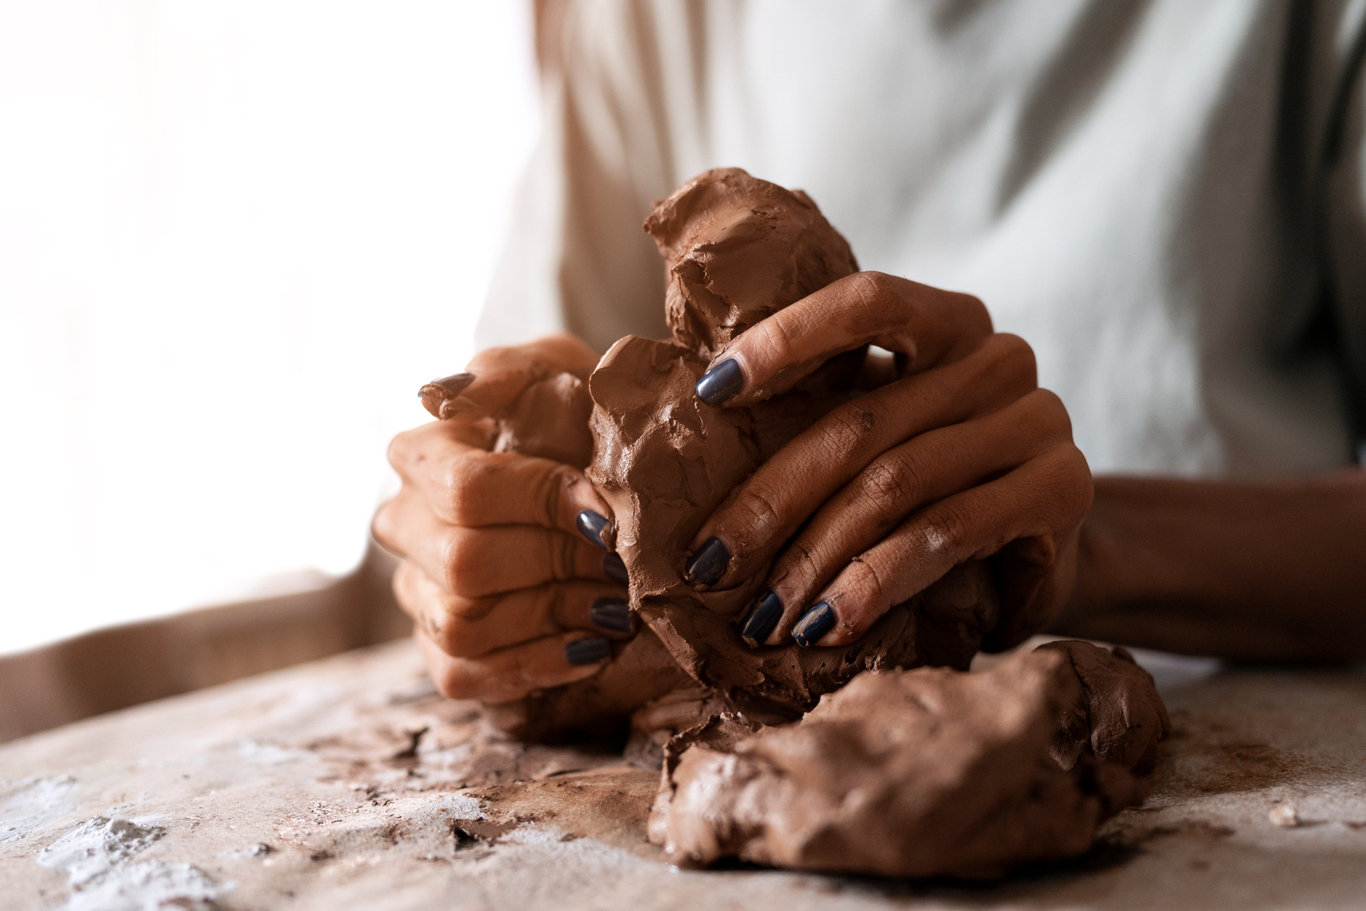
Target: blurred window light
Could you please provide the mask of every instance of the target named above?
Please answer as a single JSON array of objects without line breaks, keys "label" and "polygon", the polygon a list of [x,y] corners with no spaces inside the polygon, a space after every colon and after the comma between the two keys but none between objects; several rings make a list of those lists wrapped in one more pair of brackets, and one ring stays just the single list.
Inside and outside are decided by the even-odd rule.
[{"label": "blurred window light", "polygon": [[8,605],[0,652],[19,650],[99,627],[242,597],[279,593],[352,569],[366,546],[370,513],[394,485],[383,458],[391,435],[426,418],[414,395],[422,381],[458,370],[472,353],[471,332],[501,237],[513,181],[533,139],[536,113],[529,3],[169,2],[0,2],[0,409],[6,429],[0,459],[5,492],[0,554]]}]

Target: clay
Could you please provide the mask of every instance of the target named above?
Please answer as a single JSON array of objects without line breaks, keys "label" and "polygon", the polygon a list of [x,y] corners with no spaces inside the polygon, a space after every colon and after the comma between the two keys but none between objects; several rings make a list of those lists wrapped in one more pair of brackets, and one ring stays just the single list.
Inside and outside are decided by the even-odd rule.
[{"label": "clay", "polygon": [[693,388],[712,357],[740,331],[858,268],[850,249],[809,198],[731,168],[702,173],[656,207],[645,225],[666,261],[666,311],[674,342],[627,337],[612,346],[589,378],[595,451],[587,474],[614,512],[615,548],[629,570],[631,604],[690,678],[721,691],[736,707],[767,723],[795,718],[819,698],[866,670],[927,664],[965,668],[998,616],[995,588],[981,564],[966,565],[914,600],[894,607],[855,645],[831,648],[778,647],[751,649],[739,637],[734,623],[756,598],[767,575],[767,566],[730,588],[697,593],[681,576],[694,534],[722,500],[772,454],[825,413],[862,391],[852,383],[862,352],[828,366],[790,392],[750,407],[714,407],[699,400]]},{"label": "clay", "polygon": [[1028,862],[1076,856],[1088,850],[1100,822],[1144,798],[1148,782],[1135,772],[1148,764],[1166,730],[1166,715],[1151,679],[1128,656],[1069,641],[1010,656],[989,672],[970,674],[935,668],[864,674],[822,702],[799,723],[767,728],[747,736],[694,733],[666,768],[650,825],[651,840],[662,843],[675,861],[704,864],[726,857],[801,870],[857,872],[909,877],[992,878]]},{"label": "clay", "polygon": [[[633,763],[663,768],[648,834],[677,861],[703,865],[725,858],[806,870],[910,876],[995,877],[1030,861],[1076,856],[1088,850],[1101,821],[1141,801],[1169,722],[1152,680],[1126,652],[1067,641],[1009,657],[987,673],[963,673],[1000,616],[996,588],[985,563],[962,565],[916,598],[891,608],[857,644],[836,648],[748,647],[734,626],[767,577],[768,566],[726,588],[697,591],[684,581],[682,569],[700,525],[755,469],[819,417],[856,396],[862,351],[834,360],[790,391],[750,407],[710,407],[695,395],[695,382],[731,340],[747,327],[858,268],[848,246],[808,198],[731,168],[703,173],[656,207],[646,224],[667,264],[666,308],[672,342],[626,337],[611,348],[585,383],[569,373],[539,377],[492,419],[493,448],[549,457],[583,467],[613,511],[610,544],[627,566],[631,607],[648,625],[594,677],[489,710],[501,727],[535,740],[616,732],[632,717],[627,755]],[[459,413],[463,376],[425,386],[424,402],[441,417]]]}]

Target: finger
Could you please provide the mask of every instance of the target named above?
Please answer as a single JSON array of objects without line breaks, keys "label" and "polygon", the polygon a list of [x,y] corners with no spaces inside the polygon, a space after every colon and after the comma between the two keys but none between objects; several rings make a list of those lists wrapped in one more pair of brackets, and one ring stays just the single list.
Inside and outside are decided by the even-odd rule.
[{"label": "finger", "polygon": [[882,454],[823,506],[773,564],[769,588],[757,606],[741,620],[740,629],[747,641],[775,644],[785,640],[818,591],[857,556],[870,548],[922,507],[1003,474],[1059,444],[1070,445],[1070,427],[1065,410],[1054,406],[1054,396],[1038,390],[1004,408],[967,422],[946,426],[916,437]]},{"label": "finger", "polygon": [[747,405],[791,388],[837,354],[871,344],[896,353],[904,369],[917,372],[964,351],[992,333],[991,320],[982,302],[969,295],[946,291],[877,272],[859,272],[840,279],[772,315],[744,331],[714,362],[697,384],[697,395],[710,404]]},{"label": "finger", "polygon": [[472,657],[571,630],[581,630],[612,639],[631,638],[639,624],[628,608],[623,587],[609,583],[573,582],[551,584],[481,599],[468,599],[448,593],[407,560],[395,570],[393,586],[399,604],[441,650],[454,657]]},{"label": "finger", "polygon": [[587,637],[582,633],[574,632],[547,637],[473,658],[456,658],[445,653],[420,628],[414,633],[428,668],[438,689],[449,698],[476,699],[493,705],[523,698],[533,691],[565,685],[595,675],[612,654],[611,642],[601,637]]},{"label": "finger", "polygon": [[597,354],[583,342],[569,335],[549,336],[524,345],[485,349],[472,359],[466,373],[428,384],[420,392],[425,406],[437,416],[446,419],[468,413],[495,415],[509,406],[531,384],[558,373],[566,372],[584,375],[597,362]]},{"label": "finger", "polygon": [[749,578],[761,569],[822,504],[885,451],[919,434],[988,412],[1018,399],[1036,386],[1036,369],[1032,349],[1016,336],[997,334],[964,359],[923,374],[917,374],[865,394],[830,412],[768,460],[717,509],[694,538],[684,576],[698,585],[726,587],[732,580]]},{"label": "finger", "polygon": [[375,526],[377,539],[398,541],[393,550],[413,562],[447,591],[466,598],[477,598],[531,587],[558,580],[624,581],[619,557],[604,552],[577,535],[529,526],[508,525],[474,529],[443,523],[420,501],[404,489],[377,514]]},{"label": "finger", "polygon": [[801,645],[839,645],[854,641],[893,605],[909,600],[961,563],[991,556],[1013,541],[1035,539],[1044,543],[1039,553],[1057,552],[1052,543],[1072,532],[1081,522],[1090,503],[1090,476],[1084,459],[1076,448],[1067,445],[1031,460],[998,479],[936,502],[919,511],[881,542],[852,561],[821,594],[816,604],[798,621],[792,636]]},{"label": "finger", "polygon": [[[390,459],[406,484],[414,486],[439,519],[449,524],[472,527],[507,524],[526,524],[586,535],[592,543],[605,547],[603,534],[612,512],[582,472],[566,463],[510,452],[492,452],[468,446],[443,432],[445,426],[459,421],[431,423],[396,437],[390,448]],[[597,519],[587,529],[581,516],[586,511]]]},{"label": "finger", "polygon": [[492,445],[494,436],[491,422],[476,421],[468,415],[453,420],[428,422],[395,435],[390,442],[386,454],[389,464],[405,483],[427,487],[436,486],[445,474],[449,474],[451,465],[470,450],[487,451]]}]

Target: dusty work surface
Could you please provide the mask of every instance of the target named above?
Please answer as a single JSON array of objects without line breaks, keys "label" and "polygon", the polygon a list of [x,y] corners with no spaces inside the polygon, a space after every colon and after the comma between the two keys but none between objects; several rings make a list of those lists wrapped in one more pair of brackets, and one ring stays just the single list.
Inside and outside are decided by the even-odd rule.
[{"label": "dusty work surface", "polygon": [[605,908],[825,909],[1011,907],[1361,908],[1366,891],[1366,675],[1356,673],[1228,672],[1152,662],[1177,727],[1148,805],[1122,814],[1105,827],[1103,841],[1087,858],[984,887],[801,875],[754,869],[677,871],[644,839],[645,817],[657,775],[626,766],[615,755],[513,745],[484,728],[470,705],[442,700],[430,689],[411,646],[396,643],[87,721],[0,747],[0,906],[7,908]]}]

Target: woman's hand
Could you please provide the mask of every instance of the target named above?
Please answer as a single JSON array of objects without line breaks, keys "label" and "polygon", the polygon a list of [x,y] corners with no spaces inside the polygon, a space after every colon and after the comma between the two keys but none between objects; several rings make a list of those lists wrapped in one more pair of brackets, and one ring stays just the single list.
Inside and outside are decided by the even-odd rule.
[{"label": "woman's hand", "polygon": [[1092,501],[1092,482],[1085,459],[1072,441],[1069,417],[1057,396],[1037,387],[1034,353],[1019,337],[995,333],[980,300],[879,273],[863,272],[841,279],[750,328],[735,340],[698,383],[698,395],[712,404],[745,405],[784,392],[838,354],[872,344],[893,352],[896,378],[823,416],[755,472],[702,526],[685,572],[694,585],[724,587],[773,563],[767,590],[739,622],[742,636],[753,645],[779,643],[790,636],[802,645],[837,645],[854,641],[890,607],[916,595],[963,561],[992,558],[1002,593],[1002,621],[989,637],[991,647],[1005,648],[1036,632],[1061,609],[1075,581],[1078,532]]},{"label": "woman's hand", "polygon": [[[492,452],[497,427],[491,418],[512,403],[531,383],[560,372],[587,373],[597,356],[575,339],[557,337],[514,348],[489,349],[472,360],[469,374],[446,381],[445,418],[396,435],[387,453],[403,484],[398,494],[378,509],[373,525],[374,538],[401,558],[393,582],[398,603],[415,621],[417,638],[438,688],[448,696],[497,703],[519,699],[531,691],[569,683],[596,673],[611,654],[611,641],[629,638],[635,626],[627,608],[621,560],[588,537],[608,510],[576,466],[514,452]],[[583,428],[557,427],[568,415],[546,415],[545,434],[583,434]]]}]

